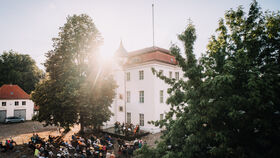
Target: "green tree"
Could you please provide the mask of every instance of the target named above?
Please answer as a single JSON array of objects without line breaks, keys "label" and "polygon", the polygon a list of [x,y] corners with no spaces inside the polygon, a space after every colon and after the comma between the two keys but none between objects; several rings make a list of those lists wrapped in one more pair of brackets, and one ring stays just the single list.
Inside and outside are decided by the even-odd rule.
[{"label": "green tree", "polygon": [[60,125],[61,127],[68,128],[76,123],[81,124],[81,132],[83,132],[85,127],[90,127],[96,129],[105,122],[107,122],[112,114],[109,109],[115,94],[114,90],[116,86],[111,74],[110,67],[102,65],[99,59],[98,47],[103,41],[91,18],[85,14],[69,16],[65,25],[60,28],[59,37],[53,39],[54,44],[53,45],[54,49],[48,52],[46,55],[48,59],[45,64],[47,74],[47,78],[40,84],[36,88],[32,96],[33,101],[40,106],[39,114],[36,118],[40,121],[45,121],[47,125],[50,124]]},{"label": "green tree", "polygon": [[167,101],[171,106],[171,110],[163,121],[153,122],[158,125],[167,127],[162,139],[155,149],[145,149],[145,152],[139,151],[139,157],[145,157],[147,153],[151,154],[155,157],[182,157],[186,158],[203,157],[228,157],[232,158],[239,157],[245,158],[250,157],[258,158],[265,157],[279,157],[280,153],[279,149],[280,133],[280,68],[279,58],[280,44],[280,14],[272,12],[263,13],[255,0],[251,5],[247,17],[241,6],[235,11],[231,9],[225,13],[225,18],[220,20],[216,36],[212,36],[207,48],[207,52],[201,57],[198,63],[195,60],[192,47],[195,39],[195,35],[194,26],[190,24],[184,33],[179,35],[179,39],[185,44],[186,60],[180,55],[178,47],[173,47],[170,52],[174,54],[187,79],[178,81],[171,80],[153,70],[155,74],[172,86],[169,90],[171,96]]},{"label": "green tree", "polygon": [[42,70],[41,70],[37,67],[35,62],[29,55],[25,54],[20,54],[12,50],[8,51],[9,52],[4,51],[0,56],[0,73],[1,71],[0,80],[0,87],[4,84],[16,84],[20,86],[23,90],[29,94],[31,93],[31,91],[35,89],[35,85],[39,82],[40,79],[42,79],[44,74]]}]

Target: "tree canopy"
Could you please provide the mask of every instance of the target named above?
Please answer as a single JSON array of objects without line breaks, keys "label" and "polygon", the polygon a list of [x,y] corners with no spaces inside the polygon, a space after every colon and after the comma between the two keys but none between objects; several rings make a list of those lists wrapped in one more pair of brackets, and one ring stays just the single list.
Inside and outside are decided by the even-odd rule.
[{"label": "tree canopy", "polygon": [[44,74],[43,71],[38,68],[35,62],[29,55],[25,54],[20,54],[12,50],[8,51],[4,51],[0,56],[0,73],[1,71],[0,80],[0,87],[4,84],[15,84],[19,86],[26,92],[30,95],[31,91],[35,89],[35,85],[39,82],[40,79],[42,79]]},{"label": "tree canopy", "polygon": [[47,75],[46,79],[36,87],[35,91],[32,95],[32,98],[35,103],[40,106],[39,114],[36,118],[40,121],[45,121],[47,125],[52,124],[59,125],[65,128],[68,128],[76,123],[81,123],[81,131],[83,131],[85,126],[87,127],[98,128],[104,122],[108,121],[112,114],[109,109],[109,107],[115,94],[114,90],[116,85],[111,74],[110,68],[102,64],[99,59],[98,47],[102,42],[103,40],[99,32],[90,17],[84,14],[69,16],[66,23],[60,30],[58,37],[53,39],[53,45],[54,49],[50,51],[46,54],[47,60],[45,64]]},{"label": "tree canopy", "polygon": [[207,47],[206,53],[197,61],[193,52],[193,45],[196,38],[194,25],[190,24],[182,34],[177,37],[184,43],[186,59],[180,55],[180,49],[176,46],[171,47],[171,52],[175,57],[183,71],[186,78],[178,81],[163,76],[155,70],[152,71],[172,87],[168,91],[170,95],[167,101],[171,106],[170,112],[166,116],[165,120],[153,122],[157,125],[167,127],[161,140],[154,149],[145,147],[137,153],[139,157],[163,157],[167,158],[182,157],[187,158],[206,157],[223,158],[227,157],[234,158],[239,157],[243,158],[252,157],[256,158],[271,157],[279,157],[280,153],[280,80],[280,60],[279,56],[280,46],[280,12],[262,12],[256,1],[253,1],[247,15],[240,6],[237,10],[231,9],[225,13],[225,18],[220,20],[216,36],[212,36]]}]

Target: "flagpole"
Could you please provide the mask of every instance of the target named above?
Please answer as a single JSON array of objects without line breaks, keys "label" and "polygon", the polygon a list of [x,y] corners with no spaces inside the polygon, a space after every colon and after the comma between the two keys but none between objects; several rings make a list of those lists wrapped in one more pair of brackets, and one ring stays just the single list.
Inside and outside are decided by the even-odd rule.
[{"label": "flagpole", "polygon": [[153,38],[153,47],[155,47],[155,43],[154,30],[154,4],[152,4],[152,24]]}]

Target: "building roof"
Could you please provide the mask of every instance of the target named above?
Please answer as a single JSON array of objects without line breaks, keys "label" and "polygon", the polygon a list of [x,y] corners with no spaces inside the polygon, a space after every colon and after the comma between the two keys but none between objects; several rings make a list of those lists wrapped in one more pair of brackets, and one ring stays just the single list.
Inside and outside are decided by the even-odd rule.
[{"label": "building roof", "polygon": [[30,99],[30,96],[22,89],[17,85],[7,84],[5,84],[0,87],[0,99]]},{"label": "building roof", "polygon": [[142,49],[135,51],[131,51],[133,52],[128,53],[128,59],[125,65],[128,66],[136,64],[144,63],[152,61],[156,61],[166,63],[166,64],[177,65],[177,62],[174,55],[171,54],[169,50],[163,48],[157,47],[150,47]]},{"label": "building roof", "polygon": [[154,46],[150,47],[149,47],[134,51],[129,52],[128,55],[130,56],[134,56],[147,53],[158,51],[168,54],[169,54],[171,55],[169,50],[162,48]]},{"label": "building roof", "polygon": [[122,42],[121,40],[120,45],[116,52],[115,51],[115,56],[122,57],[128,56],[127,55],[127,51],[124,47],[122,43]]}]

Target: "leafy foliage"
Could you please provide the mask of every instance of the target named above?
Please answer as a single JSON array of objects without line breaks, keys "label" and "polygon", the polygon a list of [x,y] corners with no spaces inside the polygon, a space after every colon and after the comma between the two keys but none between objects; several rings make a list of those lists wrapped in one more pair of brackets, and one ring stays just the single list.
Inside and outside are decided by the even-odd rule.
[{"label": "leafy foliage", "polygon": [[47,122],[45,124],[53,124],[68,128],[76,123],[81,123],[81,132],[83,132],[85,126],[87,127],[98,128],[104,122],[109,120],[111,114],[109,107],[115,94],[114,90],[116,86],[111,75],[111,72],[109,67],[103,65],[99,60],[98,46],[102,43],[102,39],[97,29],[93,23],[91,18],[84,14],[79,15],[74,15],[67,18],[67,22],[64,26],[60,28],[59,37],[53,39],[54,44],[53,45],[54,49],[48,52],[46,55],[48,59],[45,64],[48,76],[41,84],[37,86],[35,92],[31,95],[36,104],[40,106],[38,120]]},{"label": "leafy foliage", "polygon": [[165,119],[161,121],[154,122],[156,125],[165,126],[166,130],[161,142],[154,149],[145,149],[146,152],[140,152],[139,157],[144,157],[149,153],[153,153],[154,157],[182,157],[186,158],[203,157],[241,157],[245,158],[250,157],[278,157],[280,154],[279,148],[280,134],[280,65],[279,61],[280,41],[280,14],[271,12],[263,13],[255,0],[251,5],[247,17],[241,6],[235,11],[231,9],[225,13],[225,18],[219,21],[219,26],[217,30],[217,36],[212,36],[207,47],[207,51],[197,63],[194,56],[192,47],[195,39],[195,35],[194,26],[190,23],[185,32],[178,36],[185,46],[186,59],[181,56],[179,48],[174,45],[171,49],[171,53],[175,55],[180,67],[181,67],[187,80],[171,80],[154,70],[153,71],[156,75],[171,85],[169,92],[171,95],[167,102],[171,105],[171,109]]},{"label": "leafy foliage", "polygon": [[39,82],[39,80],[43,78],[44,74],[42,70],[41,70],[37,67],[35,62],[29,55],[21,54],[18,53],[12,50],[11,50],[7,52],[4,51],[2,55],[1,53],[0,60],[0,73],[1,71],[0,80],[0,87],[4,84],[16,84],[20,86],[23,90],[29,94],[31,93],[31,91],[35,89],[35,85]]}]

